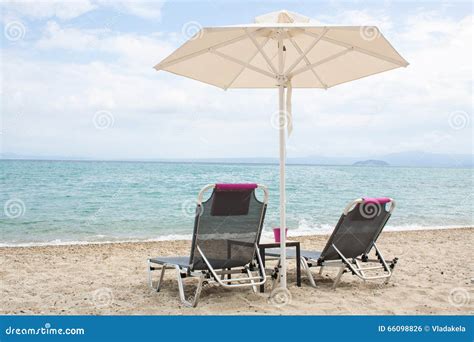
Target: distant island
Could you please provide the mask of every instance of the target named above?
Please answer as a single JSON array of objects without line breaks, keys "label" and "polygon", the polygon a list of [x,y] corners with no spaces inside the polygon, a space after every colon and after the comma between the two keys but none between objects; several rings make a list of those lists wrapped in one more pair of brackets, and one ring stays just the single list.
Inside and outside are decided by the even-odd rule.
[{"label": "distant island", "polygon": [[352,164],[354,166],[390,166],[390,164],[384,161],[380,160],[366,160],[362,161],[358,161]]}]

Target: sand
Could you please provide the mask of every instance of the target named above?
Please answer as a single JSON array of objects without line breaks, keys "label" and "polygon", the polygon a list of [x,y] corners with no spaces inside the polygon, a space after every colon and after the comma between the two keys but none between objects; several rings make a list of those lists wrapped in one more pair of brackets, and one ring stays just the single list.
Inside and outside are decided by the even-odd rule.
[{"label": "sand", "polygon": [[[147,286],[146,259],[151,256],[181,254],[188,253],[190,241],[175,241],[32,247],[18,247],[0,248],[0,314],[27,314],[132,315],[136,314],[155,315],[183,314],[188,315],[214,314],[221,315],[241,314],[278,315],[312,315],[367,314],[371,315],[392,314],[449,314],[474,314],[473,256],[474,228],[392,232],[384,232],[379,239],[379,246],[387,259],[399,256],[399,262],[389,285],[381,285],[380,281],[364,282],[349,274],[345,274],[340,285],[335,291],[331,289],[331,279],[337,270],[325,270],[322,277],[317,277],[318,288],[312,288],[304,275],[302,287],[295,286],[295,268],[290,264],[289,270],[289,286],[292,296],[291,301],[283,307],[275,306],[269,299],[271,281],[266,284],[266,293],[254,294],[249,288],[228,290],[215,286],[208,286],[203,291],[198,308],[187,308],[180,304],[174,272],[169,271],[165,279],[162,291],[158,293]],[[301,241],[304,248],[321,250],[328,236],[305,236],[290,239]]]}]

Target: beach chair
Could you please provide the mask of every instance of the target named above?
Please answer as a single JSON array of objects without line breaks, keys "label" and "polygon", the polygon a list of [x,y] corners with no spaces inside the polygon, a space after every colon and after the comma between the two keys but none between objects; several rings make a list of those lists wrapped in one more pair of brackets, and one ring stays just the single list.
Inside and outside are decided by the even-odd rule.
[{"label": "beach chair", "polygon": [[[203,284],[216,284],[227,288],[252,287],[255,293],[258,285],[265,284],[266,278],[265,271],[262,266],[261,257],[257,247],[259,242],[268,200],[268,191],[265,186],[254,184],[218,184],[205,186],[198,195],[190,256],[158,257],[148,259],[148,274],[150,286],[159,292],[166,269],[175,269],[180,298],[184,306],[195,307],[198,302]],[[183,278],[198,278],[198,283],[193,296],[186,299]],[[153,287],[152,272],[161,269],[161,274],[155,288]],[[256,194],[257,188],[263,191],[263,202],[257,199]],[[213,190],[208,200],[203,201],[204,193]]]},{"label": "beach chair", "polygon": [[[321,252],[316,251],[300,250],[300,256],[301,264],[307,275],[312,286],[317,287],[310,268],[315,267],[320,267],[319,275],[323,273],[323,267],[338,267],[339,270],[331,288],[335,289],[339,283],[343,274],[349,272],[363,280],[385,279],[385,283],[389,282],[398,258],[394,258],[388,265],[376,244],[378,238],[395,207],[395,201],[389,198],[361,198],[351,202],[347,205],[325,247]],[[266,256],[279,257],[279,249],[267,249]],[[287,258],[296,258],[294,249],[287,249]],[[375,248],[375,259],[369,259],[369,252]],[[387,208],[389,202],[391,207]]]}]

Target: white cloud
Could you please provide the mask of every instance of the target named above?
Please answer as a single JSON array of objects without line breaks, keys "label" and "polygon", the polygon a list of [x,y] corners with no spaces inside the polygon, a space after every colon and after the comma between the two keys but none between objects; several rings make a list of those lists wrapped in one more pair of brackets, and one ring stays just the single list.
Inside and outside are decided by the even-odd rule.
[{"label": "white cloud", "polygon": [[447,17],[442,17],[436,12],[423,11],[415,15],[408,17],[404,25],[406,29],[400,34],[400,38],[407,43],[422,43],[429,40],[442,41],[450,40],[459,33],[460,29],[467,24],[469,18],[472,26],[472,17],[466,17],[464,21],[459,22]]},{"label": "white cloud", "polygon": [[66,29],[61,28],[59,24],[53,21],[49,21],[46,26],[43,37],[36,43],[36,46],[42,49],[63,49],[76,51],[77,50],[83,51],[87,49],[91,50],[97,48],[99,41],[96,32],[81,30],[72,28]]},{"label": "white cloud", "polygon": [[112,7],[113,9],[140,17],[157,20],[161,20],[161,11],[164,1],[138,0],[98,0],[98,3],[102,5]]},{"label": "white cloud", "polygon": [[389,15],[382,11],[378,10],[370,10],[366,9],[364,10],[350,10],[342,11],[336,14],[331,16],[325,15],[318,15],[316,21],[321,25],[362,26],[377,26],[384,33],[391,31],[393,27],[392,21]]},{"label": "white cloud", "polygon": [[25,17],[29,19],[51,19],[56,18],[60,20],[70,20],[92,11],[100,8],[111,9],[120,13],[132,15],[148,19],[161,20],[161,11],[164,1],[138,0],[45,0],[5,0],[0,3],[3,12],[3,16],[19,18]]},{"label": "white cloud", "polygon": [[62,20],[72,19],[95,9],[97,7],[89,0],[50,0],[46,1],[28,0],[8,0],[1,3],[3,10],[20,17],[25,17],[35,19],[42,19],[55,17]]},{"label": "white cloud", "polygon": [[160,39],[158,35],[152,35],[148,36],[132,34],[116,34],[109,30],[66,28],[53,21],[49,21],[46,26],[42,36],[36,43],[36,47],[43,50],[56,49],[67,51],[75,51],[93,53],[98,59],[100,53],[109,53],[119,57],[125,64],[146,65],[149,70],[161,58],[163,58],[172,51],[173,46],[164,39]]},{"label": "white cloud", "polygon": [[[275,90],[231,90],[227,92],[170,74],[155,72],[152,67],[176,47],[174,39],[160,33],[146,35],[74,28],[49,20],[40,39],[35,44],[35,52],[58,53],[64,60],[70,51],[75,58],[68,62],[56,62],[37,59],[17,50],[6,51],[2,65],[3,91],[3,145],[7,152],[118,158],[248,156],[275,156],[277,152],[277,132],[270,124],[271,115],[276,111],[277,95]],[[472,132],[469,128],[454,131],[449,124],[450,113],[459,110],[472,114],[472,51],[472,15],[458,21],[430,14],[410,16],[394,28],[391,17],[383,13],[349,11],[339,14],[337,18],[326,18],[329,24],[338,20],[345,24],[375,24],[390,31],[390,39],[411,65],[406,69],[399,69],[336,87],[329,90],[294,90],[294,132],[289,141],[289,156],[301,156],[312,154],[341,155],[380,154],[414,149],[435,152],[472,152]],[[114,126],[104,131],[95,130],[92,120],[97,110],[109,110],[114,116]],[[370,21],[370,16],[376,16],[380,22]]]}]

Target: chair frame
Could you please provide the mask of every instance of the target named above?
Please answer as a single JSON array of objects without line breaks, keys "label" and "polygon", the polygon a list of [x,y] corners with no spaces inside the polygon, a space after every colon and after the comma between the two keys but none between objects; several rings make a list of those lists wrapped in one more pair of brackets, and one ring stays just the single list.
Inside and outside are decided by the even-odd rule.
[{"label": "chair frame", "polygon": [[[389,214],[375,235],[371,244],[361,257],[353,258],[349,259],[340,251],[333,242],[331,245],[340,257],[340,259],[324,261],[320,259],[314,259],[308,258],[303,255],[300,256],[301,265],[306,273],[312,287],[317,287],[313,274],[310,269],[312,267],[320,267],[319,274],[321,275],[325,267],[337,267],[339,270],[333,282],[332,289],[336,289],[344,273],[349,272],[356,276],[364,281],[380,279],[385,279],[384,283],[387,284],[390,280],[398,260],[398,258],[394,258],[389,265],[385,260],[382,254],[375,243],[394,209],[396,204],[394,200],[390,198],[390,204]],[[343,215],[346,216],[355,206],[364,202],[363,198],[359,198],[350,202],[344,210]],[[376,259],[369,259],[368,255],[373,247],[375,250]],[[370,276],[366,273],[383,270],[383,274]],[[377,263],[380,265],[374,266],[363,266],[362,263]]]},{"label": "chair frame", "polygon": [[[325,267],[335,267],[339,268],[337,275],[334,279],[332,287],[334,290],[339,284],[343,274],[349,271],[364,281],[380,279],[385,279],[384,283],[387,284],[390,280],[398,260],[398,258],[395,258],[388,264],[375,243],[373,243],[377,259],[369,259],[366,254],[358,258],[353,258],[350,260],[344,256],[342,252],[333,244],[332,245],[340,257],[340,259],[336,260],[321,261],[321,260],[308,259],[303,256],[300,257],[301,263],[309,279],[311,286],[316,287],[316,282],[310,268],[313,267],[320,267],[319,274],[321,275]],[[378,271],[376,270],[384,270],[382,275],[368,276],[366,272]],[[378,263],[381,265],[375,266],[369,266],[365,267],[360,263]]]},{"label": "chair frame", "polygon": [[[147,260],[148,268],[148,283],[151,288],[159,292],[161,288],[166,269],[175,269],[179,292],[180,299],[183,305],[190,307],[196,307],[199,301],[202,289],[206,285],[216,284],[225,288],[248,287],[252,287],[253,292],[257,294],[257,287],[265,283],[267,278],[260,253],[258,248],[258,244],[263,226],[263,222],[268,201],[268,190],[266,186],[257,184],[257,188],[262,190],[264,194],[263,204],[263,208],[259,223],[256,241],[252,244],[239,241],[228,240],[228,244],[241,244],[254,247],[254,255],[253,259],[257,261],[257,269],[253,261],[249,264],[241,267],[228,268],[215,270],[199,246],[195,246],[197,251],[205,262],[207,269],[203,270],[193,270],[191,265],[187,266],[164,262],[159,264],[161,267],[151,265],[157,263]],[[183,278],[197,278],[198,282],[194,293],[190,298],[186,298]],[[197,202],[197,212],[200,212],[204,193],[215,188],[215,184],[209,184],[202,188],[198,195]],[[162,271],[155,287],[153,286],[152,271]],[[193,234],[192,254],[198,233]],[[246,276],[236,278],[232,278],[232,274],[245,274]],[[195,232],[199,225],[199,222],[196,223]],[[254,276],[253,272],[258,272],[258,275]]]}]

